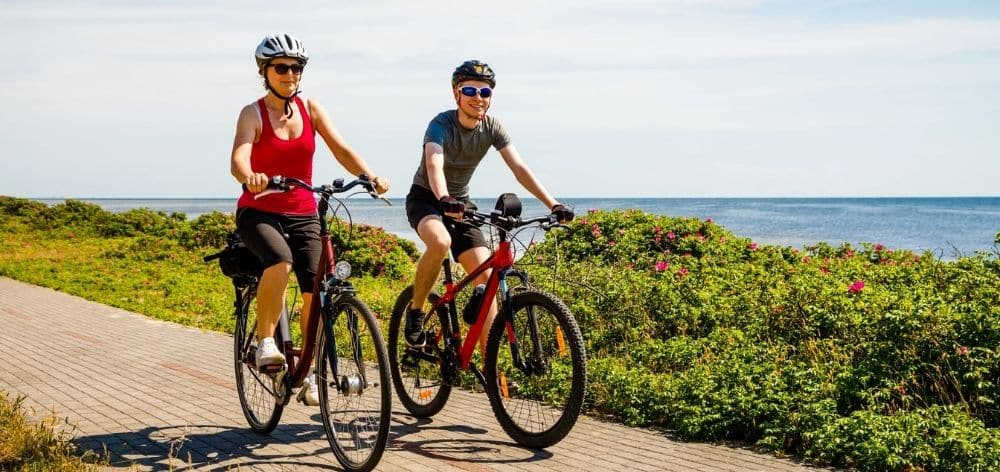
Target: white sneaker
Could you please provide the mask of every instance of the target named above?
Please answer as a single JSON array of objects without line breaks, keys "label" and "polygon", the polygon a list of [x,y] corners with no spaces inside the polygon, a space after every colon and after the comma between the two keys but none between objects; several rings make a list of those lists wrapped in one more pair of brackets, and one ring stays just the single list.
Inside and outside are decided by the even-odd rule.
[{"label": "white sneaker", "polygon": [[273,338],[274,337],[267,337],[262,339],[256,351],[256,364],[259,369],[268,366],[279,364],[284,364],[285,360],[284,356],[279,350]]},{"label": "white sneaker", "polygon": [[315,374],[311,374],[304,379],[302,386],[297,395],[297,400],[309,406],[315,406],[319,405],[318,386],[315,378]]}]

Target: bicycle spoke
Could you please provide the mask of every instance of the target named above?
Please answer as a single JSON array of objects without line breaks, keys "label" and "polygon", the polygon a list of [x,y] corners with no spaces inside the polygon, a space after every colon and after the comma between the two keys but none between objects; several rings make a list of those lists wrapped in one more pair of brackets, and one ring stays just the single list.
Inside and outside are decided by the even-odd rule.
[{"label": "bicycle spoke", "polygon": [[514,312],[512,329],[518,343],[520,359],[514,359],[512,346],[507,341],[507,323],[501,319],[492,327],[487,348],[487,380],[496,384],[487,386],[494,412],[507,433],[519,443],[534,447],[546,447],[562,439],[574,424],[581,408],[586,372],[582,338],[574,320],[562,303],[547,294],[532,291],[518,294],[512,303]]},{"label": "bicycle spoke", "polygon": [[283,410],[283,398],[278,394],[281,378],[261,373],[257,370],[255,362],[257,320],[255,311],[252,307],[252,300],[246,300],[238,314],[234,338],[234,359],[237,390],[244,415],[252,429],[256,432],[263,434],[270,432],[277,424]]},{"label": "bicycle spoke", "polygon": [[325,331],[320,341],[320,360],[316,377],[320,384],[320,398],[324,424],[330,442],[342,465],[350,469],[362,470],[378,461],[388,436],[390,403],[387,356],[374,318],[360,302],[354,299],[347,299],[338,306],[330,327],[333,339],[328,339]]}]

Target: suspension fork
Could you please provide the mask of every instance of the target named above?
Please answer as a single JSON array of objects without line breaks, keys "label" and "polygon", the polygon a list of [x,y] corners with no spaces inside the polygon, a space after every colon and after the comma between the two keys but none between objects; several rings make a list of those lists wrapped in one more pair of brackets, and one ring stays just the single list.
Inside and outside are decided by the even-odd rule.
[{"label": "suspension fork", "polygon": [[[527,274],[512,268],[502,270],[497,274],[499,278],[499,293],[501,293],[500,315],[505,321],[509,346],[513,365],[519,370],[526,373],[528,368],[521,356],[517,334],[514,329],[514,313],[512,303],[512,295],[507,283],[508,276],[520,279],[523,285],[527,285],[528,281]],[[537,340],[538,332],[537,325],[533,311],[529,311],[528,323],[529,327],[529,335],[533,340]],[[534,346],[535,351],[539,350],[538,345],[535,341]]]}]

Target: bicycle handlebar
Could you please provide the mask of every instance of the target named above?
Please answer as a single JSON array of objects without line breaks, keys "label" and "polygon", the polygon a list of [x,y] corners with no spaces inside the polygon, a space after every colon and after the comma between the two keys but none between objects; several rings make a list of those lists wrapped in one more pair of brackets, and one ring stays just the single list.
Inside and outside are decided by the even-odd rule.
[{"label": "bicycle handlebar", "polygon": [[480,212],[472,209],[465,209],[464,216],[470,218],[474,224],[493,224],[509,230],[511,230],[538,223],[541,228],[546,231],[552,228],[562,226],[555,214],[550,214],[527,219],[523,219],[515,216],[502,216],[499,210],[494,210],[489,213]]},{"label": "bicycle handlebar", "polygon": [[317,186],[312,186],[300,179],[291,177],[283,177],[279,175],[272,176],[265,190],[253,196],[256,199],[275,193],[279,193],[287,191],[294,187],[329,196],[334,194],[346,192],[355,187],[360,186],[374,199],[380,199],[391,205],[391,202],[378,194],[374,183],[370,180],[366,174],[361,174],[358,178],[346,184],[342,178],[335,179],[332,184],[325,184]]}]

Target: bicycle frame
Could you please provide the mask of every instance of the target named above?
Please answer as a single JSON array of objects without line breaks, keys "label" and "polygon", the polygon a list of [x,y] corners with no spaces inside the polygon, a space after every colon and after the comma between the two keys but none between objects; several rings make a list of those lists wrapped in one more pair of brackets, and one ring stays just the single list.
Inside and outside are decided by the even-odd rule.
[{"label": "bicycle frame", "polygon": [[[309,320],[303,333],[303,347],[297,348],[293,345],[287,316],[283,314],[279,319],[279,327],[282,331],[284,343],[283,349],[290,374],[289,382],[292,387],[299,387],[308,375],[318,336],[319,322],[323,319],[326,339],[333,341],[332,320],[328,320],[323,309],[327,301],[327,294],[332,292],[338,296],[345,293],[354,293],[353,286],[332,276],[335,262],[335,255],[328,226],[325,218],[329,203],[324,199],[320,199],[318,211],[320,222],[321,255],[313,285],[311,302],[308,308]],[[334,370],[335,377],[339,376],[336,349],[330,349],[331,365]],[[366,379],[362,379],[366,386]]]},{"label": "bicycle frame", "polygon": [[[447,303],[450,314],[450,328],[447,333],[450,337],[449,344],[459,348],[459,365],[462,370],[469,369],[472,356],[485,325],[489,309],[495,301],[498,292],[503,294],[503,299],[498,308],[497,316],[503,316],[507,321],[507,333],[512,352],[512,357],[516,365],[523,366],[518,350],[516,335],[511,327],[513,314],[509,312],[510,298],[506,280],[508,276],[514,276],[527,283],[527,275],[513,268],[514,258],[513,249],[505,231],[501,231],[501,240],[496,250],[481,264],[456,284],[453,280],[450,258],[443,260],[445,293],[434,303],[428,313],[435,313]],[[483,302],[480,306],[476,322],[469,329],[464,342],[461,341],[461,331],[458,327],[458,312],[454,303],[458,293],[474,281],[480,274],[492,268],[483,297]],[[503,314],[498,310],[505,307]]]}]

